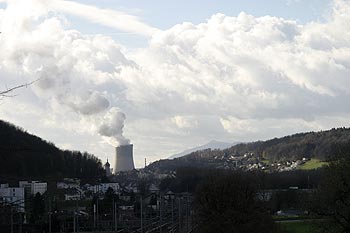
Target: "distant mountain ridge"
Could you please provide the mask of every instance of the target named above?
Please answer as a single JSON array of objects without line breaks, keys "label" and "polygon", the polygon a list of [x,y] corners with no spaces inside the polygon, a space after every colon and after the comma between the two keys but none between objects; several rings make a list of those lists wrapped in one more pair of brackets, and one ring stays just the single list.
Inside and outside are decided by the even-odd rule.
[{"label": "distant mountain ridge", "polygon": [[28,133],[21,128],[7,122],[0,120],[0,179],[7,179],[11,176],[11,179],[24,178],[40,178],[38,179],[65,177],[73,177],[85,179],[93,179],[101,177],[105,174],[100,160],[94,156],[85,152],[61,150],[52,143],[46,141],[34,135]]},{"label": "distant mountain ridge", "polygon": [[149,165],[147,169],[163,171],[164,170],[175,170],[181,167],[187,167],[216,168],[225,167],[225,162],[235,157],[243,156],[246,154],[252,155],[253,157],[272,162],[278,162],[300,160],[304,158],[315,158],[324,161],[330,161],[336,159],[339,154],[350,154],[350,128],[344,127],[325,131],[301,133],[291,135],[279,138],[275,138],[265,141],[259,141],[248,143],[240,143],[224,150],[214,149],[208,149],[192,152],[187,155],[178,158],[161,160],[155,162]]},{"label": "distant mountain ridge", "polygon": [[189,154],[193,152],[199,151],[207,149],[217,149],[221,150],[226,149],[235,145],[239,143],[237,142],[236,142],[231,143],[219,141],[213,140],[203,145],[189,149],[188,149],[184,151],[173,155],[168,158],[168,159],[172,159],[181,157]]}]

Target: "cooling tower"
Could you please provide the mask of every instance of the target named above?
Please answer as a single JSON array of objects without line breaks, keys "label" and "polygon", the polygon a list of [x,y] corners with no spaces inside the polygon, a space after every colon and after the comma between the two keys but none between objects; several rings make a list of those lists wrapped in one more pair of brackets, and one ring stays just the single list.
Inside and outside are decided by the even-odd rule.
[{"label": "cooling tower", "polygon": [[133,145],[131,144],[127,145],[124,145],[116,147],[116,161],[115,172],[134,170],[133,151]]}]

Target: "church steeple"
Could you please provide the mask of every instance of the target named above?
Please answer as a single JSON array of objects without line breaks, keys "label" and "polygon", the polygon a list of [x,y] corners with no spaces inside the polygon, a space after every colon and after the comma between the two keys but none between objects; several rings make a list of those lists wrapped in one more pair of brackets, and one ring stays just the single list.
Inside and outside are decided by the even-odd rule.
[{"label": "church steeple", "polygon": [[106,166],[110,167],[110,165],[108,161],[108,157],[107,159],[107,163],[106,161],[105,167],[108,167]]},{"label": "church steeple", "polygon": [[108,157],[107,160],[107,161],[105,165],[104,166],[107,178],[109,176],[111,176],[111,172],[110,165],[108,161]]}]

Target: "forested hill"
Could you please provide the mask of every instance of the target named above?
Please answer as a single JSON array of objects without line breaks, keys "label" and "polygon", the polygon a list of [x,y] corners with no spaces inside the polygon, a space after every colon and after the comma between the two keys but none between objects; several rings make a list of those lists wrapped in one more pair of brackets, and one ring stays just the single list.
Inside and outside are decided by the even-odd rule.
[{"label": "forested hill", "polygon": [[237,155],[242,155],[245,153],[250,152],[265,159],[272,161],[278,161],[293,160],[305,158],[316,158],[322,160],[332,160],[337,154],[339,148],[347,148],[350,143],[350,128],[340,128],[334,129],[326,131],[302,133],[292,135],[279,138],[275,138],[270,140],[239,144],[223,151],[226,153]]},{"label": "forested hill", "polygon": [[148,166],[149,169],[164,170],[173,170],[179,167],[222,167],[234,157],[241,157],[247,154],[262,161],[267,160],[271,162],[282,162],[295,160],[299,160],[303,158],[315,158],[324,161],[332,160],[340,153],[350,153],[350,128],[339,128],[326,131],[301,133],[265,141],[260,141],[248,143],[242,143],[223,150],[212,150],[208,149],[194,152],[179,158],[171,160],[162,160],[154,162]]},{"label": "forested hill", "polygon": [[8,177],[17,178],[36,178],[41,179],[46,178],[75,177],[88,179],[101,177],[104,174],[101,162],[99,159],[90,154],[73,151],[61,150],[53,144],[42,139],[34,135],[29,134],[22,129],[0,119],[0,177],[4,178]]}]

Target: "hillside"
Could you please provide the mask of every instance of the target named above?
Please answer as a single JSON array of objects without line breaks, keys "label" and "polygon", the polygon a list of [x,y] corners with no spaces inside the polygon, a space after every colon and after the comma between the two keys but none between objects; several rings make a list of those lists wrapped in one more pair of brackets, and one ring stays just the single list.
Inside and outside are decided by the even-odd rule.
[{"label": "hillside", "polygon": [[[171,160],[161,160],[149,165],[148,169],[157,170],[174,170],[179,167],[200,167],[223,168],[231,168],[237,166],[237,159],[241,158],[239,162],[243,161],[247,164],[257,164],[266,162],[271,163],[277,163],[281,162],[302,160],[303,158],[308,159],[314,158],[320,161],[326,161],[333,160],[337,155],[339,148],[349,148],[350,140],[350,128],[339,128],[326,131],[301,133],[265,141],[260,141],[248,143],[241,143],[224,150],[213,150],[209,149],[196,151],[182,157]],[[249,157],[244,158],[245,155]]]},{"label": "hillside", "polygon": [[328,160],[332,160],[336,154],[336,149],[340,146],[347,146],[350,142],[350,128],[340,128],[336,129],[332,129],[327,131],[301,133],[274,139],[243,144],[239,144],[226,150],[225,153],[240,155],[249,152],[268,160],[273,161],[278,161],[293,160],[305,158],[315,158],[323,161]]},{"label": "hillside", "polygon": [[168,158],[171,159],[172,159],[181,157],[197,151],[208,149],[219,149],[221,150],[229,148],[239,143],[230,143],[213,140],[205,144],[194,148],[188,149],[184,151],[173,155]]},{"label": "hillside", "polygon": [[90,154],[73,151],[61,150],[53,144],[42,139],[34,135],[29,134],[22,129],[11,124],[0,120],[0,178],[6,178],[10,177],[15,178],[37,178],[41,179],[51,177],[51,178],[60,177],[95,178],[103,176],[103,171],[101,161],[97,158]]}]

